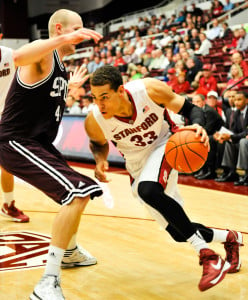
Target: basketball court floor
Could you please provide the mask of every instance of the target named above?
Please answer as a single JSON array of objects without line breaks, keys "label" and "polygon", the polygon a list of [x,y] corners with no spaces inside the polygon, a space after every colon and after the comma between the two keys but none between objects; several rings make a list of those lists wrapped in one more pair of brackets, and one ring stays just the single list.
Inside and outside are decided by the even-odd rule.
[{"label": "basketball court floor", "polygon": [[[114,207],[106,207],[102,197],[90,202],[81,221],[78,237],[79,244],[83,246],[98,258],[98,264],[94,266],[62,270],[62,287],[67,300],[211,300],[248,300],[248,195],[214,190],[201,187],[179,184],[179,188],[185,201],[185,209],[192,220],[212,227],[237,230],[243,233],[245,246],[241,248],[242,268],[240,272],[235,274],[227,274],[224,280],[218,285],[202,293],[197,288],[202,271],[197,254],[188,244],[174,242],[158,225],[148,214],[142,205],[132,196],[129,184],[129,177],[121,172],[110,172],[108,177],[112,180],[109,184],[114,200]],[[16,180],[15,191],[15,198],[19,207],[25,211],[30,217],[30,222],[25,224],[19,224],[9,221],[0,215],[0,300],[27,300],[35,285],[42,275],[50,236],[52,222],[58,210],[58,205],[40,192],[22,181]],[[220,244],[210,244],[212,249],[224,256],[224,247]],[[74,167],[80,172],[93,177],[93,169]]]}]

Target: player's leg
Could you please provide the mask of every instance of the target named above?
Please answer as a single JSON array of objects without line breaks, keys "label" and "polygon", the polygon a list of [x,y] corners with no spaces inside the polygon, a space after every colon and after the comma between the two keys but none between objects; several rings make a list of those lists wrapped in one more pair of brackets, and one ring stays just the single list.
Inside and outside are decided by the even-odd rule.
[{"label": "player's leg", "polygon": [[[164,147],[162,147],[156,149],[149,157],[145,166],[144,166],[140,175],[134,182],[134,189],[138,195],[146,204],[157,221],[164,220],[163,225],[169,224],[184,237],[185,240],[190,243],[200,256],[200,264],[203,265],[203,274],[198,288],[202,291],[210,288],[218,283],[223,279],[229,268],[230,264],[224,261],[221,257],[208,247],[207,243],[201,234],[196,229],[181,206],[177,188],[177,172],[171,169],[165,159],[164,154]],[[214,268],[214,266],[218,263],[218,269]],[[156,210],[157,213],[153,214]]]},{"label": "player's leg", "polygon": [[[8,151],[8,156],[10,159],[4,166],[9,172],[25,180],[42,191],[62,206],[54,222],[51,242],[48,252],[48,257],[44,275],[40,281],[35,287],[34,291],[30,297],[32,299],[41,299],[45,300],[52,299],[64,299],[60,286],[60,269],[66,247],[70,242],[77,230],[81,215],[89,199],[102,194],[101,188],[91,179],[77,172],[68,166],[58,151],[52,145],[44,147],[34,141],[25,141],[19,142],[11,141],[9,144],[1,144],[1,148]],[[74,261],[75,257],[72,252],[71,258],[73,265],[81,265],[79,260]],[[5,159],[4,151],[0,151],[1,164]],[[15,168],[16,161],[21,168]],[[77,247],[73,252],[80,252]],[[84,262],[88,257],[83,257]],[[91,261],[88,265],[92,264]]]},{"label": "player's leg", "polygon": [[[214,242],[218,242],[223,243],[226,252],[226,256],[225,260],[229,262],[231,266],[228,271],[228,273],[235,273],[240,271],[241,265],[241,260],[239,252],[241,246],[243,246],[243,238],[242,233],[237,231],[231,230],[224,230],[212,228],[208,228],[201,224],[197,223],[192,223],[197,231],[203,236],[204,240],[208,243]],[[176,242],[186,242],[186,240],[175,228],[170,225],[166,226],[166,230]]]},{"label": "player's leg", "polygon": [[1,215],[8,218],[13,220],[13,221],[22,223],[25,222],[29,222],[29,217],[26,215],[20,210],[15,206],[14,193],[14,176],[6,171],[4,168],[1,168],[1,183],[3,195],[3,205],[0,211]]}]

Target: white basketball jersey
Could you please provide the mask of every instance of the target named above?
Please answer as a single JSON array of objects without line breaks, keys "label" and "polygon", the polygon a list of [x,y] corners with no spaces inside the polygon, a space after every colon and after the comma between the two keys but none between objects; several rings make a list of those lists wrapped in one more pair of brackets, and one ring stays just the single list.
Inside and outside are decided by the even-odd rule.
[{"label": "white basketball jersey", "polygon": [[6,97],[13,78],[15,73],[15,67],[14,62],[12,56],[13,50],[10,48],[2,46],[0,46],[0,118],[4,107]]},{"label": "white basketball jersey", "polygon": [[95,118],[102,130],[107,140],[111,140],[123,155],[126,162],[126,167],[132,177],[135,178],[148,157],[155,149],[161,145],[164,145],[171,134],[171,127],[176,125],[170,120],[167,110],[157,104],[149,98],[144,84],[142,80],[136,80],[128,82],[124,87],[127,93],[134,106],[135,112],[132,119],[128,119],[115,117],[105,120],[96,105],[93,107],[93,113]]}]

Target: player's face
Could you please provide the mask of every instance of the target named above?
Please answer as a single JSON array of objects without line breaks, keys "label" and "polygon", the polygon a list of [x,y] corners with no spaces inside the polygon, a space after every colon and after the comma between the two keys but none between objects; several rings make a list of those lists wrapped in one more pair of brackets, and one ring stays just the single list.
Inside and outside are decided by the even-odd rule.
[{"label": "player's face", "polygon": [[109,119],[113,117],[114,115],[118,115],[120,107],[120,96],[119,92],[120,88],[116,91],[110,88],[109,84],[105,84],[107,85],[99,86],[91,86],[91,91],[93,98],[94,102],[98,107],[100,111],[105,119]]},{"label": "player's face", "polygon": [[[70,33],[79,29],[83,28],[83,25],[82,20],[80,16],[76,14],[75,15],[73,14],[70,19],[67,25],[63,27],[63,33],[66,34]],[[68,44],[64,46],[64,50],[65,50],[67,55],[70,54],[75,53],[76,45],[70,44]]]}]

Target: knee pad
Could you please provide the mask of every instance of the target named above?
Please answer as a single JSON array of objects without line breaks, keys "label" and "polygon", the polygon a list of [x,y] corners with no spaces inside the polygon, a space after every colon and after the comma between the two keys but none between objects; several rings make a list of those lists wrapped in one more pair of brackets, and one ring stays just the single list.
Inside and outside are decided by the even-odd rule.
[{"label": "knee pad", "polygon": [[164,192],[163,186],[159,183],[157,182],[147,181],[143,181],[139,183],[138,188],[138,194],[141,198],[141,199],[145,201],[146,203],[151,205],[155,201],[159,199]]}]

